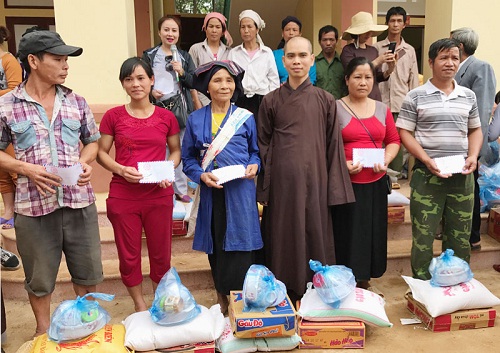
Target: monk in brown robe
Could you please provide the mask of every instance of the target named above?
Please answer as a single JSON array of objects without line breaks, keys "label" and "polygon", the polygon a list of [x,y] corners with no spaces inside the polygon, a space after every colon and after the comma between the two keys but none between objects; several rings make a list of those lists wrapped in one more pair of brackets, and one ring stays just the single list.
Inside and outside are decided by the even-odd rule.
[{"label": "monk in brown robe", "polygon": [[312,272],[309,268],[308,260],[313,259],[330,265],[335,263],[335,254],[331,215],[329,206],[347,203],[355,201],[346,164],[341,134],[336,117],[336,105],[332,95],[310,83],[308,72],[314,61],[311,44],[306,38],[294,37],[285,44],[283,62],[289,74],[288,81],[279,88],[265,96],[259,109],[258,140],[262,165],[262,171],[258,179],[257,200],[265,206],[261,225],[264,242],[265,264],[274,273],[277,278],[286,284],[289,295],[293,301],[300,298],[305,292],[307,282],[312,281]]}]

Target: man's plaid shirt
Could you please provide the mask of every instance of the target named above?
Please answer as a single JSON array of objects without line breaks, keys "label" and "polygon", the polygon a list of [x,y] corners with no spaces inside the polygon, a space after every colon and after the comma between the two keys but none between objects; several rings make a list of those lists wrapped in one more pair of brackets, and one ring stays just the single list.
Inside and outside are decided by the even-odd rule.
[{"label": "man's plaid shirt", "polygon": [[[25,81],[17,88],[0,98],[0,149],[4,150],[12,141],[15,151],[16,159],[34,164],[43,165],[50,164],[61,167],[69,167],[79,162],[80,154],[80,140],[84,145],[98,140],[100,135],[92,113],[84,98],[75,94],[69,89],[63,86],[56,86],[56,98],[54,104],[52,119],[49,121],[42,106],[27,95],[25,88]],[[84,186],[60,186],[55,194],[49,193],[45,196],[40,195],[34,183],[23,175],[18,175],[15,199],[15,213],[30,216],[39,216],[48,214],[61,207],[82,208],[91,204],[96,200],[90,183]]]}]

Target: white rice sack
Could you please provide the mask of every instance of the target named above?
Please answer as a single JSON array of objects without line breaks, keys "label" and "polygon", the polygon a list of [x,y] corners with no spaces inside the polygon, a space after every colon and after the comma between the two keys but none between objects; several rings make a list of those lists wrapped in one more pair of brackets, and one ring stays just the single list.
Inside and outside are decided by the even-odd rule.
[{"label": "white rice sack", "polygon": [[374,293],[357,287],[352,293],[341,302],[339,308],[335,309],[322,301],[315,289],[308,288],[302,299],[298,314],[306,320],[313,321],[362,321],[370,325],[385,327],[392,327],[393,325],[388,318],[384,308],[385,304],[385,299]]},{"label": "white rice sack", "polygon": [[192,344],[200,342],[208,342],[217,340],[224,330],[225,321],[220,309],[220,305],[216,304],[209,309],[200,305],[201,313],[195,318],[187,323],[174,326],[160,326],[153,322],[149,311],[145,311],[132,314],[123,321],[126,331],[124,345],[137,351],[146,351],[165,348],[187,344]]},{"label": "white rice sack", "polygon": [[475,279],[454,286],[440,287],[435,287],[431,285],[429,280],[426,281],[405,276],[402,276],[410,288],[414,299],[425,306],[429,314],[433,317],[451,313],[460,310],[486,308],[500,304],[500,299],[494,295],[481,283]]},{"label": "white rice sack", "polygon": [[226,353],[249,353],[257,351],[257,347],[254,338],[238,338],[234,336],[232,328],[230,322],[229,318],[225,318],[225,325],[224,330],[222,334],[216,342],[216,348],[219,352]]},{"label": "white rice sack", "polygon": [[399,192],[394,190],[392,190],[391,194],[388,195],[388,206],[403,206],[408,205],[410,204],[410,200],[405,196]]},{"label": "white rice sack", "polygon": [[301,341],[301,337],[296,334],[292,336],[275,337],[265,338],[260,338],[256,339],[257,349],[259,351],[269,352],[272,351],[287,351],[295,349]]}]

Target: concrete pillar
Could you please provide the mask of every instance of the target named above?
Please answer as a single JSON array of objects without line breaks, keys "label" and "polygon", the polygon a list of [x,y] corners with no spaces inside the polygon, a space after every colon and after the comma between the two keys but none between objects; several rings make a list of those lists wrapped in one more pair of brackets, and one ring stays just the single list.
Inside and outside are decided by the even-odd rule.
[{"label": "concrete pillar", "polygon": [[69,59],[69,75],[66,81],[66,85],[85,97],[90,104],[117,104],[126,102],[126,96],[118,79],[119,69],[124,60],[137,54],[134,7],[134,0],[88,0],[84,1],[76,0],[54,0],[54,8],[56,27],[64,40],[69,44],[83,47],[83,54],[79,57]]}]

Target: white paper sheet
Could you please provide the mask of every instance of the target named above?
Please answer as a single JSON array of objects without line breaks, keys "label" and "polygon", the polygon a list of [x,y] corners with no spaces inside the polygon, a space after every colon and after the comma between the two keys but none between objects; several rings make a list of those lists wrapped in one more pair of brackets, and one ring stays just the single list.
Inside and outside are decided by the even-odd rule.
[{"label": "white paper sheet", "polygon": [[75,165],[67,167],[60,167],[52,165],[45,165],[45,169],[50,173],[58,175],[62,179],[61,184],[68,186],[73,185],[77,185],[77,183],[80,178],[80,176],[83,172],[82,166],[80,163],[76,163]]},{"label": "white paper sheet", "polygon": [[441,174],[449,174],[462,173],[463,169],[465,165],[465,158],[461,155],[454,155],[450,156],[435,158],[434,160],[436,164],[439,169]]},{"label": "white paper sheet", "polygon": [[246,168],[242,165],[233,165],[231,166],[224,167],[216,169],[215,168],[212,172],[218,179],[217,184],[220,185],[232,180],[244,177],[245,175]]},{"label": "white paper sheet", "polygon": [[139,183],[156,183],[160,182],[164,180],[167,180],[172,183],[175,179],[174,166],[173,161],[154,161],[150,162],[138,162],[138,170],[143,176]]},{"label": "white paper sheet", "polygon": [[355,164],[359,161],[363,168],[373,168],[375,164],[380,164],[384,165],[384,161],[385,149],[379,148],[353,148],[353,164]]}]

